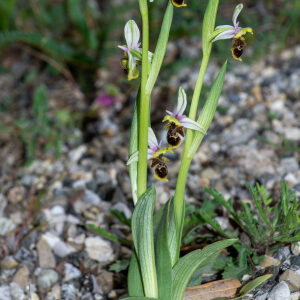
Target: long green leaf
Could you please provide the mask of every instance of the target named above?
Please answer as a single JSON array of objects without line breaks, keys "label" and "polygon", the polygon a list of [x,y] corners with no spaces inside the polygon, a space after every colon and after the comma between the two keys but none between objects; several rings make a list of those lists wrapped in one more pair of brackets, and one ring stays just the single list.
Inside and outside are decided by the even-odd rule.
[{"label": "long green leaf", "polygon": [[135,296],[139,297],[144,296],[144,291],[141,274],[140,268],[137,257],[135,252],[134,252],[131,257],[128,274],[128,292],[130,296]]},{"label": "long green leaf", "polygon": [[215,23],[219,0],[209,0],[209,2],[206,9],[203,22],[202,37],[202,43],[203,55],[207,55],[210,51],[212,46],[211,38],[213,34],[214,30]]},{"label": "long green leaf", "polygon": [[157,298],[140,297],[129,297],[120,299],[121,300],[161,300]]},{"label": "long green leaf", "polygon": [[114,234],[108,232],[104,229],[96,226],[92,224],[87,224],[88,229],[89,228],[98,234],[106,239],[119,243],[120,243],[127,246],[131,246],[131,243],[129,241],[122,239],[121,239]]},{"label": "long green leaf", "polygon": [[144,290],[146,296],[156,298],[158,294],[157,280],[155,262],[154,248],[153,233],[153,213],[155,205],[155,189],[153,185],[141,196],[138,202],[132,216],[132,232],[135,248],[138,258],[142,275]]},{"label": "long green leaf", "polygon": [[[179,234],[177,234],[174,206],[174,203],[173,198],[169,200],[170,202],[170,213],[169,211],[170,219],[168,233],[168,242],[171,259],[172,264],[172,268],[177,263],[179,255],[178,257],[177,253],[178,254],[180,249],[181,241],[179,238]],[[182,213],[182,218],[183,220],[184,211]]]},{"label": "long green leaf", "polygon": [[[204,106],[199,117],[197,122],[207,131],[213,119],[216,110],[218,105],[218,101],[221,94],[222,89],[227,67],[227,60],[223,65],[214,82]],[[192,158],[195,154],[204,136],[203,133],[197,131],[197,132],[194,136],[193,142],[189,150],[188,156]]]},{"label": "long green leaf", "polygon": [[240,290],[240,294],[244,294],[240,297],[242,297],[249,293],[260,285],[267,280],[273,276],[273,274],[268,274],[258,277],[244,285]]},{"label": "long green leaf", "polygon": [[173,269],[173,287],[171,300],[181,300],[187,285],[192,275],[195,271],[199,267],[204,265],[209,262],[211,263],[211,257],[216,255],[223,249],[235,243],[238,239],[229,239],[214,243],[206,247],[202,250],[197,250],[190,253],[180,259]]},{"label": "long green leaf", "polygon": [[172,289],[172,267],[170,254],[168,244],[168,228],[169,212],[170,200],[164,207],[163,212],[160,219],[154,235],[155,239],[155,260],[157,273],[158,289],[158,295],[159,299],[164,300],[171,300],[170,297]]},{"label": "long green leaf", "polygon": [[163,61],[165,54],[171,26],[173,17],[173,6],[170,0],[164,16],[164,17],[156,48],[154,54],[148,79],[146,86],[146,94],[150,95],[156,81]]},{"label": "long green leaf", "polygon": [[283,211],[284,216],[286,217],[288,213],[288,209],[289,205],[288,200],[288,193],[286,183],[282,180],[281,182],[280,180],[281,190],[281,200]]}]

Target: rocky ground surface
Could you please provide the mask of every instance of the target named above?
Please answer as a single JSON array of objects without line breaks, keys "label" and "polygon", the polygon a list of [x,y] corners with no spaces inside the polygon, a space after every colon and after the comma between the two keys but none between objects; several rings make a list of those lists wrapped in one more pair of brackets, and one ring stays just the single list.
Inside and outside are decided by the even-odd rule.
[{"label": "rocky ground surface", "polygon": [[[17,165],[20,154],[17,146],[9,142],[3,143],[0,156],[2,163],[0,185],[0,300],[109,299],[117,299],[126,293],[126,272],[116,273],[108,269],[115,260],[129,258],[132,251],[128,247],[107,241],[87,228],[87,223],[100,226],[125,238],[130,235],[129,228],[118,222],[110,213],[110,209],[120,210],[130,219],[132,208],[129,177],[126,165],[130,122],[135,90],[130,91],[108,108],[99,108],[97,117],[85,127],[86,132],[78,133],[84,137],[84,142],[79,145],[65,145],[62,157],[56,161],[46,157],[35,160],[28,169]],[[276,56],[271,56],[252,65],[234,63],[226,76],[223,93],[220,100],[220,106],[210,130],[193,162],[187,182],[187,202],[200,204],[204,197],[203,187],[208,186],[215,188],[227,197],[231,196],[236,201],[251,199],[246,184],[257,182],[264,184],[274,197],[278,196],[280,179],[285,179],[289,187],[294,189],[300,200],[300,47],[295,47]],[[300,242],[292,247],[288,245],[269,258],[263,267],[273,267],[274,275],[264,286],[251,295],[249,299],[270,300],[298,299],[300,294]],[[172,109],[175,104],[177,90],[180,84],[189,92],[194,86],[199,66],[181,71],[155,89],[153,99],[153,111],[154,129],[158,135],[163,136],[161,120],[166,109]],[[182,148],[171,158],[169,183],[155,182],[159,204],[164,203],[174,191]],[[59,94],[59,90],[49,90],[51,100],[66,94],[64,101],[80,101],[80,95],[66,83],[62,82],[59,86],[68,92]],[[15,85],[16,75],[0,75],[1,94],[10,93],[9,88]],[[211,62],[204,83],[210,86],[219,67]],[[192,48],[179,43],[178,47],[169,46],[168,58]],[[102,70],[99,88],[110,78],[106,70]],[[167,99],[173,98],[174,102],[164,100],[167,88]]]}]

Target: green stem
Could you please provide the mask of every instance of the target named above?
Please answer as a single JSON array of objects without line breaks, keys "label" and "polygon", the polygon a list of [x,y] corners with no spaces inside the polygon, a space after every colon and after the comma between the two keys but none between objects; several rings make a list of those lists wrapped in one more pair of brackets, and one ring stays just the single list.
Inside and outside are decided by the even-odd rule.
[{"label": "green stem", "polygon": [[[184,215],[182,213],[185,207],[185,203],[184,198],[186,183],[189,168],[192,158],[188,156],[189,150],[189,146],[191,145],[193,138],[193,130],[187,130],[185,145],[182,159],[178,176],[174,198],[174,204],[177,227],[177,232],[179,241],[181,241],[181,237],[183,228]],[[203,56],[203,58],[200,69],[194,92],[191,105],[189,116],[192,120],[195,120],[200,96],[204,78],[208,63],[210,55],[210,50],[208,54]],[[177,253],[179,255],[179,247]],[[179,246],[180,248],[180,243],[178,243]]]},{"label": "green stem", "polygon": [[148,77],[148,70],[149,64],[148,60],[149,38],[148,10],[147,0],[139,0],[140,10],[142,17],[143,34],[142,37],[142,65],[141,80],[140,109],[139,140],[139,144],[138,151],[139,149],[138,172],[138,187],[137,185],[138,197],[139,197],[146,191],[147,187],[147,163],[148,135],[149,113],[149,109],[150,95],[146,95],[146,85]]},{"label": "green stem", "polygon": [[[206,71],[210,56],[210,52],[206,55],[204,55],[201,64],[200,69],[192,99],[189,115],[189,119],[195,120],[196,118],[197,110],[203,83]],[[191,144],[193,136],[193,130],[187,130],[185,145],[185,148],[188,148]]]}]

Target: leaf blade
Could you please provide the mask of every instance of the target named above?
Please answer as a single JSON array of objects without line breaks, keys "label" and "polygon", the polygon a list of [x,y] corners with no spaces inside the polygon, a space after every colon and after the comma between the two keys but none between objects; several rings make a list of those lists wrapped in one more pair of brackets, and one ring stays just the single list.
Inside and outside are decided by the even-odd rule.
[{"label": "leaf blade", "polygon": [[212,244],[206,247],[202,250],[197,250],[190,253],[180,259],[173,269],[173,283],[172,296],[172,300],[181,300],[183,296],[186,287],[190,278],[196,269],[201,266],[206,264],[206,263],[211,257],[215,256],[223,249],[231,245],[237,241],[237,239],[227,239],[229,240],[220,241]]},{"label": "leaf blade", "polygon": [[136,252],[139,260],[142,277],[144,288],[145,295],[152,297],[157,297],[158,292],[156,271],[155,260],[154,248],[153,231],[153,214],[155,203],[155,189],[153,185],[141,196],[138,202],[132,216],[132,234]]}]

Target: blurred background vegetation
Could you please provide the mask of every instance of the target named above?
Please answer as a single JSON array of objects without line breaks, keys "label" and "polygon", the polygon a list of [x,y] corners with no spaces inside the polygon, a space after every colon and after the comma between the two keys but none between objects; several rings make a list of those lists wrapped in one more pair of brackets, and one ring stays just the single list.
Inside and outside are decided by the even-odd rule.
[{"label": "blurred background vegetation", "polygon": [[[4,143],[3,135],[7,137],[8,132],[21,139],[26,148],[26,162],[32,162],[37,145],[28,143],[28,140],[39,140],[49,148],[53,147],[56,155],[61,152],[57,147],[62,144],[60,139],[71,134],[72,126],[83,126],[87,111],[75,114],[72,106],[48,106],[45,88],[51,89],[51,78],[63,78],[80,92],[85,103],[89,105],[103,92],[114,96],[136,86],[135,82],[126,83],[119,62],[122,54],[116,45],[124,43],[123,30],[125,22],[132,17],[140,24],[140,19],[137,0],[0,0],[0,75],[20,72],[15,66],[15,61],[29,60],[30,68],[23,70],[17,80],[17,87],[23,91],[29,89],[27,100],[20,104],[21,93],[4,93],[0,91],[0,132],[2,131],[0,142]],[[255,36],[244,62],[248,63],[269,54],[270,50],[279,50],[299,43],[300,0],[267,0],[263,1],[251,0],[228,0],[220,2],[217,24],[231,24],[232,11],[237,3],[242,2],[246,8],[240,16],[240,25],[254,28]],[[170,39],[176,41],[193,39],[200,42],[201,32],[201,21],[207,1],[187,0],[189,6],[184,9],[176,9]],[[150,6],[152,50],[155,46],[154,42],[158,34],[166,0],[156,0]],[[180,68],[188,66],[201,58],[201,51],[197,57],[177,54],[174,60],[166,63],[163,70],[165,74],[177,72]],[[222,41],[215,44],[214,58],[218,61],[222,61],[230,56],[228,41]],[[41,112],[47,121],[40,125],[37,111]],[[15,114],[21,104],[30,112]],[[108,70],[111,74],[107,80],[104,70]],[[6,119],[9,112],[13,115],[13,120]],[[45,132],[45,125],[52,128]],[[121,86],[121,92],[117,89]]]}]

